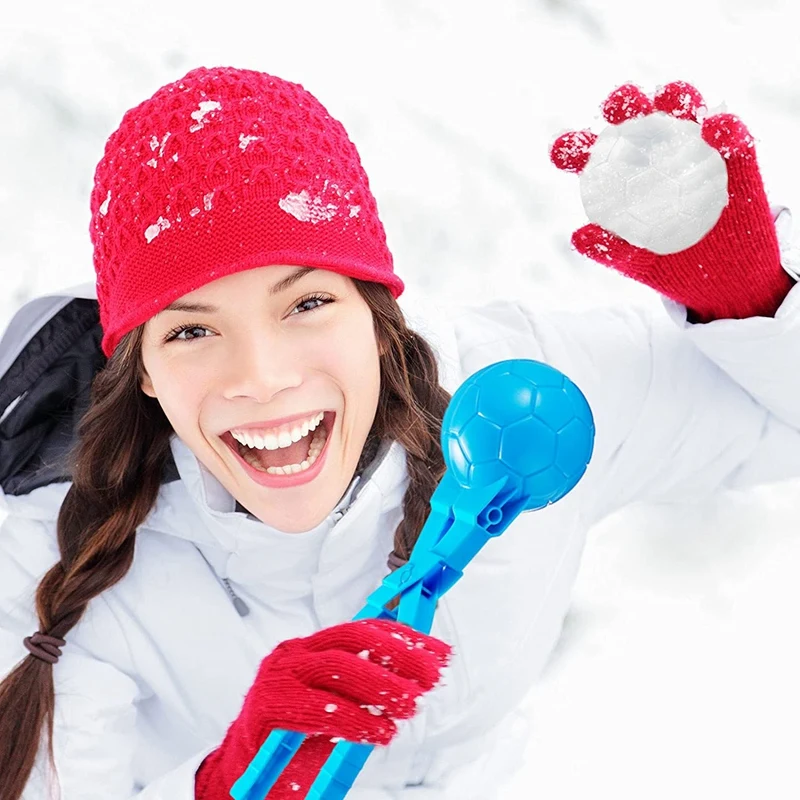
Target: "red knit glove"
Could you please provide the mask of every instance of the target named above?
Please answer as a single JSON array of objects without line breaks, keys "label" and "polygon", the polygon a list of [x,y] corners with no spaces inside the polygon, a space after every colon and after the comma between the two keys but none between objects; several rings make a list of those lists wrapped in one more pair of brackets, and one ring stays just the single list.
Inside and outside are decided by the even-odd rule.
[{"label": "red knit glove", "polygon": [[338,739],[375,745],[388,745],[397,731],[395,720],[412,718],[416,711],[416,700],[437,683],[452,651],[449,645],[402,624],[385,620],[361,620],[330,627],[307,637],[284,641],[262,663],[237,719],[231,725],[220,747],[204,759],[195,776],[195,800],[230,800],[230,790],[273,729],[294,730],[309,736],[268,794],[269,800],[302,800],[316,777]]},{"label": "red knit glove", "polygon": [[660,89],[652,99],[632,84],[623,85],[610,94],[601,108],[604,118],[611,124],[599,136],[587,130],[567,132],[557,139],[551,149],[551,160],[559,169],[580,173],[582,201],[591,223],[574,232],[572,242],[577,251],[649,286],[687,307],[693,321],[773,315],[794,283],[782,267],[776,233],[756,159],[753,137],[738,118],[725,112],[702,118],[706,110],[700,92],[685,82],[673,82]]}]

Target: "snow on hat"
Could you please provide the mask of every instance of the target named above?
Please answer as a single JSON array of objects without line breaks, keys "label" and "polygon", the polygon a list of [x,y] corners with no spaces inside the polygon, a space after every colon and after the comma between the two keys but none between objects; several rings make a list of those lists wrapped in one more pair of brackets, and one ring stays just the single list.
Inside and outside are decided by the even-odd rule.
[{"label": "snow on hat", "polygon": [[395,273],[384,230],[357,151],[343,127],[304,87],[261,72],[223,67],[194,69],[181,79],[159,89],[152,97],[125,113],[118,129],[110,136],[96,171],[91,200],[91,233],[105,355],[110,356],[122,337],[179,297],[223,276],[247,269],[278,264],[319,267],[364,280],[385,284],[396,298],[403,290],[403,283]]}]

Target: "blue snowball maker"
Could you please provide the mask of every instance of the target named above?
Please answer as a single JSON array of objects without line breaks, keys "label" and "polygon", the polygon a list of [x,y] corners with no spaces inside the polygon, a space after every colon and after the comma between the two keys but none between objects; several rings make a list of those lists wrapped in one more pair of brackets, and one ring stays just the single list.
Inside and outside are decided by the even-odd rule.
[{"label": "blue snowball maker", "polygon": [[553,367],[535,360],[517,359],[494,363],[477,372],[465,381],[453,397],[444,417],[442,429],[442,447],[447,468],[462,487],[469,488],[483,487],[505,476],[524,498],[524,510],[538,509],[558,500],[573,488],[583,475],[591,457],[594,440],[594,424],[592,414],[586,398],[570,379]]},{"label": "blue snowball maker", "polygon": [[[443,418],[441,438],[446,470],[430,501],[431,510],[407,563],[384,578],[380,586],[370,594],[355,619],[373,618],[394,619],[426,633],[430,631],[439,598],[461,579],[470,562],[488,541],[504,532],[520,512],[538,509],[557,501],[573,488],[584,474],[593,450],[594,426],[589,404],[575,385],[557,369],[533,360],[508,360],[490,365],[469,377],[455,393]],[[298,732],[273,730],[230,793],[235,800],[263,800],[282,771],[303,744],[304,736]],[[305,796],[309,800],[343,800],[372,752],[372,745],[339,741]]]}]

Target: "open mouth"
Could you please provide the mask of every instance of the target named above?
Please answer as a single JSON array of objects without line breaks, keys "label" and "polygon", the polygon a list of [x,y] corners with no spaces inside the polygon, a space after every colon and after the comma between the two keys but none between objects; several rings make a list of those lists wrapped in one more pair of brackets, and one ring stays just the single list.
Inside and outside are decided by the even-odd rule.
[{"label": "open mouth", "polygon": [[259,431],[228,431],[222,437],[223,441],[248,465],[255,470],[278,478],[310,471],[320,461],[326,446],[335,418],[335,412],[327,411],[315,414],[304,420],[299,420],[292,426],[282,426],[281,430]]}]

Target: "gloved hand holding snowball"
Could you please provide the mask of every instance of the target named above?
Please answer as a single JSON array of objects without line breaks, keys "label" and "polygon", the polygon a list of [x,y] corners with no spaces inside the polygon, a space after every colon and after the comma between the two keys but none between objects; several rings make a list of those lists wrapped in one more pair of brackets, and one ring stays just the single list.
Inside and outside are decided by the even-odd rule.
[{"label": "gloved hand holding snowball", "polygon": [[716,319],[773,316],[794,282],[782,265],[773,219],[757,163],[753,137],[740,119],[726,112],[708,116],[703,97],[691,84],[677,81],[660,88],[652,98],[630,83],[613,90],[602,105],[603,117],[611,124],[598,135],[588,130],[571,131],[559,136],[551,147],[550,158],[559,169],[580,174],[581,197],[590,223],[574,232],[571,242],[580,253],[611,267],[687,307],[691,321],[706,322]]}]

